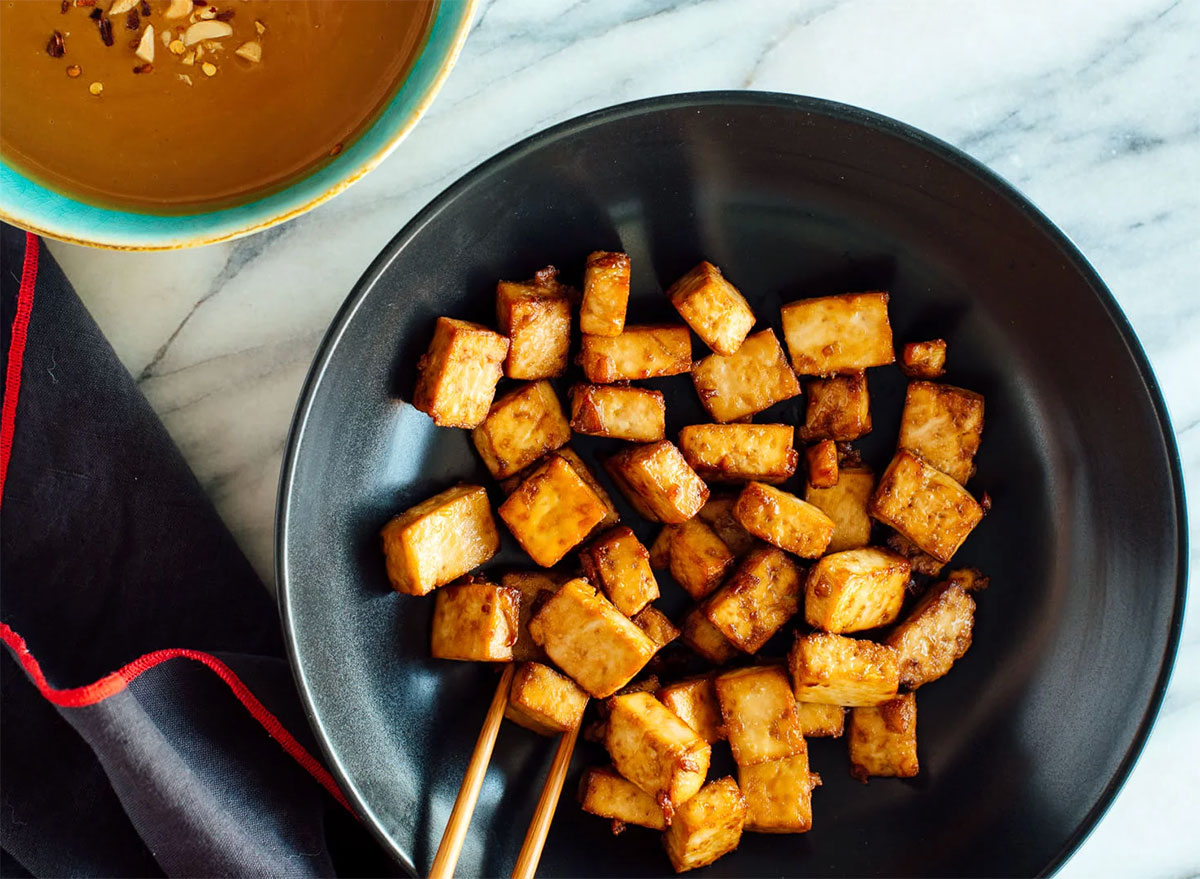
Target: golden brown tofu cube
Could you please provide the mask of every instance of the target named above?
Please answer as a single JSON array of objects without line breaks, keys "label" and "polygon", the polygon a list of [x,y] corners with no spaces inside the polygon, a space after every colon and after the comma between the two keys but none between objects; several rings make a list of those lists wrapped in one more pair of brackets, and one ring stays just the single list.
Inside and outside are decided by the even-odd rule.
[{"label": "golden brown tofu cube", "polygon": [[606,512],[604,504],[591,487],[564,458],[554,456],[530,475],[499,507],[498,513],[522,547],[536,563],[544,567],[551,567],[582,541],[604,519]]},{"label": "golden brown tofu cube", "polygon": [[974,471],[974,457],[980,445],[984,419],[984,398],[977,393],[953,386],[922,381],[909,383],[900,428],[898,448],[909,450],[959,483],[964,485]]},{"label": "golden brown tofu cube", "polygon": [[475,429],[487,416],[509,347],[509,339],[479,324],[439,316],[432,342],[418,364],[419,375],[412,401],[414,407],[430,416],[436,426]]},{"label": "golden brown tofu cube", "polygon": [[585,334],[607,337],[618,336],[624,329],[630,288],[630,259],[625,253],[598,251],[588,255],[585,266],[583,294],[580,315],[580,331]]},{"label": "golden brown tofu cube", "polygon": [[737,655],[738,651],[708,619],[703,606],[698,606],[688,613],[683,621],[682,632],[682,639],[692,650],[713,665],[722,665]]},{"label": "golden brown tofu cube", "polygon": [[905,620],[894,629],[885,642],[899,653],[900,684],[914,690],[924,684],[944,676],[956,661],[964,655],[972,643],[973,619],[976,603],[959,582],[953,578],[932,586],[916,605]]},{"label": "golden brown tofu cube", "polygon": [[948,562],[983,517],[983,509],[959,483],[906,450],[900,450],[883,475],[868,507],[871,516],[897,530],[924,552],[942,562]]},{"label": "golden brown tofu cube", "polygon": [[665,831],[667,826],[662,809],[654,798],[612,769],[592,768],[583,773],[580,788],[580,800],[583,811],[613,820],[615,834],[629,824]]},{"label": "golden brown tofu cube", "polygon": [[734,646],[747,653],[756,653],[798,610],[803,581],[799,568],[784,552],[772,547],[763,547],[750,553],[741,563],[725,585],[705,604],[705,611],[710,621]]},{"label": "golden brown tofu cube", "polygon": [[789,493],[763,483],[751,482],[743,489],[734,506],[734,515],[741,526],[752,535],[804,558],[817,558],[825,551],[832,537],[835,525],[832,519],[816,507]]},{"label": "golden brown tofu cube", "polygon": [[712,674],[679,681],[662,688],[657,693],[657,698],[710,744],[726,738],[721,711]]},{"label": "golden brown tofu cube", "polygon": [[493,404],[486,419],[473,432],[472,438],[481,457],[493,476],[499,479],[513,475],[542,458],[547,452],[555,450],[566,444],[570,438],[570,428],[557,396],[548,381],[538,381],[524,386],[502,397]]},{"label": "golden brown tofu cube", "polygon": [[510,661],[519,623],[519,594],[516,590],[496,585],[480,579],[469,578],[442,588],[436,595],[432,627],[431,654],[434,658],[470,661]]},{"label": "golden brown tofu cube", "polygon": [[794,756],[748,766],[738,766],[738,782],[747,803],[746,831],[766,833],[803,833],[812,828],[812,790],[819,782],[819,777],[810,772],[807,747]]},{"label": "golden brown tofu cube", "polygon": [[683,374],[691,369],[691,336],[687,327],[675,325],[627,325],[619,336],[583,335],[578,361],[590,383],[610,383],[627,380],[636,380]]},{"label": "golden brown tofu cube", "polygon": [[797,702],[797,714],[802,732],[805,738],[816,737],[839,737],[843,734],[845,713],[845,709],[841,706],[807,702]]},{"label": "golden brown tofu cube", "polygon": [[711,497],[696,516],[712,528],[735,556],[739,558],[743,556],[760,543],[756,538],[745,530],[737,521],[733,512],[736,496]]},{"label": "golden brown tofu cube", "polygon": [[673,524],[682,523],[694,517],[708,499],[709,488],[690,467],[680,451],[672,442],[665,441],[632,447],[609,458],[606,465],[614,480],[642,515],[650,520]]},{"label": "golden brown tofu cube", "polygon": [[663,613],[653,606],[647,606],[630,619],[646,633],[655,644],[657,649],[661,649],[679,637],[680,631]]},{"label": "golden brown tofu cube", "polygon": [[836,444],[831,440],[827,439],[809,447],[806,452],[808,471],[808,485],[818,488],[829,488],[837,484],[839,477],[839,468]]},{"label": "golden brown tofu cube", "polygon": [[713,351],[723,355],[736,354],[755,322],[755,316],[749,304],[739,291],[724,278],[719,268],[707,262],[702,262],[668,288],[667,295],[684,320]]},{"label": "golden brown tofu cube", "polygon": [[665,398],[661,392],[642,388],[610,385],[576,385],[571,390],[571,427],[576,433],[620,439],[635,442],[650,442],[664,439],[665,433]]},{"label": "golden brown tofu cube", "polygon": [[564,578],[554,573],[539,571],[513,572],[504,574],[501,579],[501,586],[516,589],[520,596],[518,638],[513,647],[513,661],[520,662],[534,660],[541,661],[545,659],[545,652],[534,643],[528,629],[528,622],[540,607],[564,582]]},{"label": "golden brown tofu cube", "polygon": [[730,482],[758,481],[769,483],[778,483],[792,477],[799,457],[793,446],[794,427],[781,424],[698,424],[682,427],[679,436],[679,446],[685,458],[701,478],[707,481]]},{"label": "golden brown tofu cube", "polygon": [[539,662],[524,662],[515,672],[505,713],[508,719],[535,732],[545,735],[552,735],[576,728],[581,722],[588,698],[586,693],[571,679]]},{"label": "golden brown tofu cube", "polygon": [[697,517],[686,522],[676,525],[672,533],[670,548],[670,572],[679,584],[696,600],[704,598],[718,586],[735,562],[734,556],[711,528]]},{"label": "golden brown tofu cube", "polygon": [[865,783],[869,776],[912,777],[918,774],[919,766],[917,754],[916,732],[917,712],[914,693],[906,693],[876,707],[856,707],[851,712],[848,737],[852,776]]},{"label": "golden brown tofu cube", "polygon": [[497,286],[497,317],[500,330],[510,339],[510,346],[503,371],[509,378],[531,380],[562,376],[567,368],[571,325],[571,302],[566,288],[556,280],[557,272],[552,266],[536,273],[534,280],[526,282],[501,281]]},{"label": "golden brown tofu cube", "polygon": [[664,835],[664,847],[676,873],[681,873],[708,865],[737,848],[744,827],[746,812],[746,802],[736,782],[727,776],[708,784],[695,796],[678,809],[671,825]]},{"label": "golden brown tofu cube", "polygon": [[672,811],[695,795],[704,783],[710,761],[711,747],[689,726],[648,692],[619,694],[610,699],[605,745],[618,772],[658,800],[670,824]]},{"label": "golden brown tofu cube", "polygon": [[670,560],[670,542],[675,529],[675,525],[665,525],[660,530],[658,535],[649,549],[649,555],[651,567],[656,570],[664,570],[669,568]]},{"label": "golden brown tofu cube", "polygon": [[649,553],[629,528],[619,526],[604,533],[580,555],[584,574],[592,582],[601,586],[608,597],[623,614],[631,618],[660,595],[659,589],[649,562]]},{"label": "golden brown tofu cube", "polygon": [[692,370],[693,382],[701,401],[714,420],[723,423],[747,418],[775,404],[800,395],[800,386],[772,330],[768,329],[748,336],[734,355],[712,354],[697,363]]},{"label": "golden brown tofu cube", "polygon": [[823,557],[810,569],[805,589],[805,616],[809,626],[835,633],[856,632],[875,628],[894,622],[899,615],[911,574],[911,564],[902,556],[879,548],[867,547],[829,554]]},{"label": "golden brown tofu cube", "polygon": [[835,524],[833,536],[827,548],[827,552],[836,552],[865,546],[870,542],[871,521],[868,511],[868,505],[875,486],[874,473],[865,467],[843,467],[839,469],[837,484],[828,488],[820,488],[811,484],[806,487],[805,499],[832,519]]},{"label": "golden brown tofu cube", "polygon": [[830,296],[793,302],[782,308],[783,331],[796,373],[803,375],[826,375],[857,371],[894,362],[893,340],[888,314],[888,295],[885,291]]},{"label": "golden brown tofu cube", "polygon": [[828,633],[813,633],[796,639],[788,655],[788,663],[795,695],[798,702],[811,702],[851,707],[876,705],[895,697],[899,683],[897,651],[885,645]]},{"label": "golden brown tofu cube", "polygon": [[578,578],[567,582],[545,603],[529,622],[529,630],[535,643],[542,647],[550,659],[593,697],[606,698],[627,684],[645,665],[656,650],[654,642],[584,579]]},{"label": "golden brown tofu cube", "polygon": [[902,355],[901,368],[905,375],[913,378],[932,379],[943,375],[945,367],[947,344],[942,338],[928,341],[905,344]]},{"label": "golden brown tofu cube", "polygon": [[770,665],[743,668],[716,676],[715,685],[733,757],[740,767],[793,756],[804,751],[805,743],[800,729],[795,700],[785,669],[781,666]]},{"label": "golden brown tofu cube", "polygon": [[600,500],[605,510],[605,515],[597,527],[603,529],[619,523],[619,515],[610,497],[591,469],[575,451],[569,447],[564,447],[554,452],[555,456],[563,458],[588,485]]},{"label": "golden brown tofu cube", "polygon": [[808,396],[805,425],[800,428],[800,436],[806,440],[828,439],[843,441],[856,439],[870,432],[872,427],[867,380],[861,372],[824,379],[814,379],[807,384]]},{"label": "golden brown tofu cube", "polygon": [[397,515],[382,530],[381,535],[389,580],[396,591],[414,595],[424,595],[474,569],[489,560],[499,548],[499,537],[485,488],[474,485],[459,485],[438,494]]}]

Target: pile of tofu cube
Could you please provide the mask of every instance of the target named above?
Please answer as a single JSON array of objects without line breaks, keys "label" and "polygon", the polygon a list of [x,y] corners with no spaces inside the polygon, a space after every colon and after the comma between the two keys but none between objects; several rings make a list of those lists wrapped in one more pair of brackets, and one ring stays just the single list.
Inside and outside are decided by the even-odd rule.
[{"label": "pile of tofu cube", "polygon": [[[495,512],[532,562],[529,570],[507,572],[497,582],[477,572],[499,550],[500,535],[484,485],[456,485],[395,516],[381,531],[388,575],[397,592],[435,596],[431,655],[444,659],[517,664],[506,716],[539,733],[555,734],[581,726],[589,698],[600,700],[590,736],[606,745],[612,766],[586,770],[579,789],[584,810],[612,820],[615,833],[632,824],[659,830],[676,872],[704,866],[736,848],[743,832],[802,833],[812,828],[812,790],[821,780],[810,770],[806,738],[843,735],[848,710],[850,773],[859,778],[917,774],[915,690],[946,673],[971,645],[975,592],[987,583],[974,569],[956,569],[935,580],[987,511],[966,488],[983,427],[983,397],[934,380],[944,373],[944,340],[906,344],[900,366],[910,378],[895,456],[878,480],[850,444],[872,429],[866,370],[896,363],[885,291],[801,299],[782,307],[785,350],[770,327],[753,332],[759,317],[717,267],[704,261],[665,291],[684,324],[626,324],[631,263],[624,253],[598,252],[587,257],[581,296],[548,267],[526,282],[499,282],[496,299],[497,327],[439,317],[411,402],[440,426],[469,429],[479,456],[506,496]],[[599,464],[639,516],[663,527],[649,548],[625,524],[593,468],[569,446],[573,433],[625,441]],[[688,373],[710,420],[665,437],[665,394],[633,382]],[[664,682],[644,672],[666,647],[689,653],[704,673]],[[690,598],[690,609],[674,622],[653,604],[661,596],[656,571],[665,571]],[[567,373],[575,315],[582,335],[576,359],[586,381],[569,388],[569,420],[552,380]],[[803,392],[807,398],[804,424],[754,423],[752,417]],[[713,744],[729,744],[738,775],[708,780]],[[755,655],[790,622],[795,636],[784,661]],[[793,477],[804,451],[804,496],[778,487]],[[711,352],[693,362],[693,331]],[[502,376],[517,383],[495,399]]]}]

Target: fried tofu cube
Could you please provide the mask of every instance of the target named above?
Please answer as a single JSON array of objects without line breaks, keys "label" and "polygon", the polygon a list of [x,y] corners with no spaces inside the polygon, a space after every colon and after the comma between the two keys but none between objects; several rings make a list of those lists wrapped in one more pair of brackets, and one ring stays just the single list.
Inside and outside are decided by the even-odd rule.
[{"label": "fried tofu cube", "polygon": [[836,485],[839,478],[839,466],[836,445],[833,440],[826,439],[819,442],[807,449],[806,454],[808,469],[808,485],[818,488],[828,488]]},{"label": "fried tofu cube", "polygon": [[552,266],[538,272],[529,282],[500,281],[497,287],[497,319],[501,331],[511,342],[504,368],[505,375],[515,379],[534,380],[564,375],[567,367],[571,325],[571,303],[567,288],[556,280],[557,272]]},{"label": "fried tofu cube", "polygon": [[744,668],[718,675],[715,680],[715,686],[734,759],[741,767],[792,756],[804,752],[805,747],[796,710],[796,701],[785,670],[782,666],[769,665]]},{"label": "fried tofu cube", "polygon": [[670,542],[675,529],[675,525],[664,525],[649,549],[649,556],[652,569],[659,570],[665,570],[669,568],[670,560]]},{"label": "fried tofu cube", "polygon": [[736,500],[735,496],[710,497],[696,516],[712,528],[735,556],[739,559],[760,543],[755,537],[747,532],[736,520],[733,511]]},{"label": "fried tofu cube", "polygon": [[835,376],[827,379],[814,379],[807,383],[808,398],[805,423],[800,429],[800,436],[806,440],[830,439],[840,441],[847,441],[856,439],[870,432],[872,427],[867,380],[861,372],[856,374]]},{"label": "fried tofu cube", "polygon": [[487,562],[499,549],[499,537],[485,488],[475,485],[459,485],[435,495],[396,516],[382,529],[381,536],[389,581],[397,592],[415,595],[424,595]]},{"label": "fried tofu cube", "polygon": [[727,776],[709,783],[695,796],[678,809],[670,826],[664,834],[664,847],[676,873],[681,873],[708,865],[737,848],[744,828],[746,813],[746,802],[736,782]]},{"label": "fried tofu cube", "polygon": [[599,584],[613,604],[626,616],[632,617],[660,595],[659,589],[649,562],[649,553],[629,528],[619,526],[604,533],[580,555],[584,574],[591,582]]},{"label": "fried tofu cube", "polygon": [[868,511],[872,517],[890,526],[905,536],[921,550],[941,562],[948,562],[983,517],[983,509],[959,483],[903,448],[894,458],[883,475],[869,503]]},{"label": "fried tofu cube", "polygon": [[746,831],[766,833],[804,833],[812,828],[812,791],[819,782],[819,777],[810,772],[808,752],[806,748],[794,756],[738,768],[738,782],[747,803]]},{"label": "fried tofu cube", "polygon": [[718,354],[729,355],[737,352],[757,319],[742,293],[724,278],[719,268],[707,262],[702,262],[668,288],[666,294],[683,319],[712,350]]},{"label": "fried tofu cube", "polygon": [[533,641],[543,648],[550,659],[593,697],[606,698],[630,682],[656,651],[655,643],[583,578],[576,578],[565,583],[535,614],[528,624]]},{"label": "fried tofu cube", "polygon": [[730,578],[705,605],[705,611],[710,621],[734,646],[747,653],[756,653],[798,611],[800,596],[804,582],[798,567],[784,552],[773,547],[763,547],[752,552],[744,559]]},{"label": "fried tofu cube", "polygon": [[865,546],[869,543],[872,524],[868,511],[868,505],[875,486],[874,474],[870,469],[863,467],[843,467],[839,469],[837,484],[827,488],[821,488],[810,483],[806,488],[805,499],[832,519],[835,523],[834,532],[827,548],[827,552],[836,552]]},{"label": "fried tofu cube", "polygon": [[811,627],[834,633],[856,632],[876,628],[894,622],[899,615],[911,574],[911,564],[902,556],[883,549],[868,547],[834,553],[824,556],[810,569],[805,588],[805,618]]},{"label": "fried tofu cube", "polygon": [[648,605],[630,619],[647,634],[655,644],[657,649],[661,649],[679,637],[680,631],[664,614],[652,605]]},{"label": "fried tofu cube", "polygon": [[831,375],[837,373],[857,371],[894,362],[893,339],[888,313],[888,295],[885,291],[837,295],[797,301],[784,306],[781,313],[784,335],[797,375]]},{"label": "fried tofu cube", "polygon": [[747,337],[735,354],[712,354],[697,363],[692,370],[693,383],[702,403],[715,421],[723,423],[747,418],[775,404],[800,395],[800,386],[773,331],[767,329]]},{"label": "fried tofu cube", "polygon": [[971,647],[975,602],[957,579],[951,577],[944,582],[935,584],[914,607],[906,619],[897,626],[888,637],[886,643],[898,652],[900,685],[912,690],[945,675],[956,661]]},{"label": "fried tofu cube", "polygon": [[682,374],[691,370],[691,337],[687,326],[671,325],[627,325],[619,336],[584,335],[578,359],[589,382],[602,384],[628,380],[637,380]]},{"label": "fried tofu cube", "polygon": [[688,613],[683,621],[682,632],[682,639],[692,650],[713,665],[722,665],[737,655],[738,651],[708,619],[702,606],[698,606]]},{"label": "fried tofu cube", "polygon": [[436,426],[475,429],[488,414],[509,348],[509,339],[479,324],[439,316],[436,325],[433,340],[418,364],[419,375],[412,399],[413,406],[431,417]]},{"label": "fried tofu cube", "polygon": [[904,346],[901,363],[901,368],[904,374],[912,378],[931,379],[944,375],[947,349],[947,342],[941,338],[928,341],[912,343],[908,343]]},{"label": "fried tofu cube", "polygon": [[519,623],[519,593],[514,589],[503,587],[480,579],[469,578],[442,588],[436,595],[432,627],[431,654],[434,658],[470,661],[510,661]]},{"label": "fried tofu cube", "polygon": [[583,811],[602,817],[611,819],[614,823],[614,833],[619,832],[628,824],[646,827],[657,830],[665,830],[667,826],[663,812],[656,799],[612,769],[592,768],[585,772],[581,781],[579,797]]},{"label": "fried tofu cube", "polygon": [[917,710],[914,693],[906,693],[876,707],[855,707],[851,712],[848,737],[852,776],[865,783],[869,776],[912,777],[919,773],[916,737]]},{"label": "fried tofu cube", "polygon": [[712,674],[679,681],[661,688],[657,694],[659,700],[710,744],[726,738],[722,715]]},{"label": "fried tofu cube", "polygon": [[519,617],[517,640],[513,647],[513,661],[520,662],[535,660],[540,661],[545,659],[545,652],[534,643],[528,629],[528,622],[541,606],[564,582],[564,578],[550,572],[531,571],[527,572],[508,572],[501,577],[501,585],[507,588],[516,589],[520,596]]},{"label": "fried tofu cube", "polygon": [[583,292],[580,316],[580,331],[585,334],[607,337],[618,336],[624,329],[630,289],[630,259],[625,253],[599,251],[589,254],[585,263]]},{"label": "fried tofu cube", "polygon": [[797,702],[812,702],[850,707],[877,705],[895,697],[899,686],[898,655],[893,648],[875,642],[826,633],[813,633],[796,639],[788,655],[788,663]]},{"label": "fried tofu cube", "polygon": [[974,471],[974,457],[980,445],[984,419],[984,398],[977,393],[953,386],[923,381],[913,381],[908,386],[899,435],[899,448],[909,450],[959,483],[964,485]]},{"label": "fried tofu cube", "polygon": [[707,481],[730,482],[758,481],[769,483],[780,483],[792,477],[799,457],[793,446],[794,427],[782,424],[748,424],[701,424],[685,426],[679,433],[679,446],[685,458],[701,478]]},{"label": "fried tofu cube", "polygon": [[741,526],[752,535],[804,558],[817,558],[825,551],[832,537],[835,525],[832,519],[816,507],[787,492],[759,482],[750,482],[740,493],[734,507],[734,515]]},{"label": "fried tofu cube", "polygon": [[571,679],[539,662],[525,662],[515,671],[505,712],[508,719],[535,732],[545,735],[552,735],[576,728],[581,723],[588,698],[586,693]]},{"label": "fried tofu cube", "polygon": [[685,522],[696,515],[709,497],[709,488],[690,467],[680,451],[672,442],[664,441],[632,447],[608,459],[607,467],[614,480],[642,515],[651,520],[674,524]]},{"label": "fried tofu cube", "polygon": [[802,733],[806,739],[812,737],[839,737],[843,734],[844,726],[845,710],[842,706],[807,702],[797,702],[797,713]]},{"label": "fried tofu cube", "polygon": [[648,692],[618,694],[608,701],[609,713],[605,743],[616,770],[658,801],[670,824],[672,812],[696,794],[704,783],[711,755],[711,746],[694,730]]},{"label": "fried tofu cube", "polygon": [[551,567],[588,536],[605,517],[606,511],[604,504],[591,487],[564,458],[554,456],[525,479],[498,509],[499,515],[522,547],[536,563],[544,567]]},{"label": "fried tofu cube", "polygon": [[569,447],[562,447],[554,453],[555,457],[560,457],[568,463],[576,473],[592,490],[600,500],[605,510],[605,516],[596,528],[607,528],[618,523],[620,517],[612,500],[591,469],[575,451]]},{"label": "fried tofu cube", "polygon": [[590,385],[575,385],[571,390],[571,427],[576,433],[620,439],[635,442],[651,442],[661,440],[665,437],[665,397],[660,391],[624,386]]},{"label": "fried tofu cube", "polygon": [[735,562],[733,554],[709,526],[697,518],[674,526],[671,538],[670,551],[670,573],[692,598],[699,600],[704,598],[718,586]]},{"label": "fried tofu cube", "polygon": [[556,394],[548,381],[538,381],[524,386],[502,397],[494,403],[482,424],[473,431],[472,437],[477,450],[492,475],[499,479],[513,475],[542,458],[547,452],[555,450],[566,444],[570,438],[570,428]]}]

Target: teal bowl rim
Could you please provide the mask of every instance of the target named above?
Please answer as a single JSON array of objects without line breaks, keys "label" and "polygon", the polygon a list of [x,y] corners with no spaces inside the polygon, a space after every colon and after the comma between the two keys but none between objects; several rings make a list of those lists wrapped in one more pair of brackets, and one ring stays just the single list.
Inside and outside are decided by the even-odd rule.
[{"label": "teal bowl rim", "polygon": [[457,59],[472,24],[478,0],[439,0],[425,43],[399,89],[369,128],[334,160],[278,192],[254,201],[219,210],[181,215],[146,214],[100,207],[73,199],[41,185],[0,159],[0,220],[47,237],[98,248],[139,251],[180,249],[226,241],[257,232],[305,213],[349,187],[382,162],[416,125],[436,96]]}]

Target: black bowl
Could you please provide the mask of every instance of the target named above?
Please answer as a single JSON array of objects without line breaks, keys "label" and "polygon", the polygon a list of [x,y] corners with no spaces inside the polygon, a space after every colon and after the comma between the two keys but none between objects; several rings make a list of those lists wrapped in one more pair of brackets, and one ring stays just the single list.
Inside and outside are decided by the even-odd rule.
[{"label": "black bowl", "polygon": [[[386,583],[377,534],[391,514],[459,480],[484,478],[466,431],[437,429],[405,401],[438,314],[491,322],[495,280],[525,277],[550,262],[575,280],[590,249],[626,249],[633,260],[633,321],[673,317],[661,290],[702,257],[715,262],[748,295],[761,320],[778,328],[780,304],[805,296],[860,289],[890,290],[896,340],[949,339],[949,380],[986,394],[988,421],[972,489],[991,493],[995,508],[955,559],[988,572],[992,586],[979,600],[974,646],[947,677],[919,691],[919,777],[860,785],[849,778],[844,740],[812,740],[811,763],[825,780],[814,796],[815,829],[800,836],[745,835],[738,851],[703,871],[710,876],[919,875],[1021,875],[1049,873],[1068,856],[1105,809],[1136,759],[1158,708],[1177,643],[1185,588],[1185,522],[1179,466],[1166,411],[1143,352],[1104,284],[1068,240],[1002,180],[948,145],[894,121],[846,106],[783,94],[719,93],[667,97],[616,107],[551,128],[481,165],[437,198],[391,242],[348,297],[322,345],[303,391],[285,457],[277,520],[278,595],[297,681],[329,764],[363,819],[407,869],[427,872],[494,686],[494,669],[428,657],[431,600],[394,595]],[[463,876],[509,874],[555,743],[505,724],[459,866]],[[604,760],[597,746],[581,743],[542,859],[541,876],[644,876],[671,872],[655,833],[636,828],[613,840],[607,822],[580,812],[571,793],[581,767]],[[881,467],[893,447],[904,383],[897,369],[871,371],[875,431],[862,445],[867,458]],[[690,383],[683,377],[658,383],[668,394],[668,430],[702,418]],[[493,565],[531,566],[509,541]],[[674,585],[663,587],[669,604],[683,604]],[[654,532],[624,508],[644,539]],[[773,413],[796,423],[795,405]]]}]

